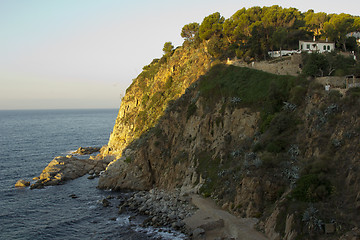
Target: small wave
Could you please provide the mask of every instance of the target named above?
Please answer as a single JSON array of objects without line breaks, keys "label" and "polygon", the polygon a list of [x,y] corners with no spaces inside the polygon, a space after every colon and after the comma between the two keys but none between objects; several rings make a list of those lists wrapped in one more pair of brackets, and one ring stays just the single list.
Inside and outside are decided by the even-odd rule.
[{"label": "small wave", "polygon": [[70,155],[68,154],[78,155],[74,153],[77,149],[73,150],[67,151],[64,153],[62,154]]},{"label": "small wave", "polygon": [[183,233],[175,231],[170,228],[158,228],[150,227],[144,228],[139,226],[135,228],[135,231],[143,233],[146,233],[147,235],[151,235],[155,238],[165,239],[170,240],[182,240],[186,239],[186,235],[183,234]]},{"label": "small wave", "polygon": [[129,222],[130,215],[127,215],[119,217],[116,218],[116,222],[123,226],[129,226],[130,224],[130,220]]}]

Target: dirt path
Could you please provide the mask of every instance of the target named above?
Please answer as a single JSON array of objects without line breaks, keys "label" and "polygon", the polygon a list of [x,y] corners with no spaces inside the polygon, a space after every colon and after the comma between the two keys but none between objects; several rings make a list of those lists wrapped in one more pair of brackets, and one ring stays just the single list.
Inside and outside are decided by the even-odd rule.
[{"label": "dirt path", "polygon": [[192,230],[199,228],[198,230],[204,229],[206,233],[200,234],[194,239],[204,239],[204,235],[206,240],[210,240],[223,237],[232,238],[239,240],[263,240],[267,239],[263,234],[255,230],[254,226],[258,220],[254,218],[239,218],[217,207],[213,201],[209,199],[205,199],[197,195],[192,195],[192,203],[200,209],[192,216],[184,220],[188,228]]}]

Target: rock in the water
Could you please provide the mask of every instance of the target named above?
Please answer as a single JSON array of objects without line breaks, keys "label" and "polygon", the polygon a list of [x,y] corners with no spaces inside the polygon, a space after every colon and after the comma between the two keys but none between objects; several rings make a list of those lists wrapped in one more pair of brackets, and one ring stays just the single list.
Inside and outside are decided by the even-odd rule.
[{"label": "rock in the water", "polygon": [[15,185],[15,187],[20,187],[21,188],[30,186],[30,182],[29,181],[21,180],[23,179],[19,180],[18,180]]},{"label": "rock in the water", "polygon": [[31,189],[40,188],[51,185],[55,185],[60,184],[68,180],[72,180],[82,176],[95,169],[100,170],[104,170],[103,166],[104,162],[102,160],[90,159],[79,159],[70,155],[65,157],[61,156],[55,157],[42,172],[38,179],[35,183],[31,185]]},{"label": "rock in the water", "polygon": [[122,214],[125,210],[123,206],[119,206],[118,210],[118,214]]},{"label": "rock in the water", "polygon": [[72,194],[70,195],[68,196],[74,199],[78,198],[78,196],[74,194]]},{"label": "rock in the water", "polygon": [[102,202],[103,207],[107,207],[110,206],[110,201],[106,200],[108,199],[103,199]]},{"label": "rock in the water", "polygon": [[73,152],[74,154],[85,155],[89,155],[100,151],[100,147],[80,147],[74,152]]}]

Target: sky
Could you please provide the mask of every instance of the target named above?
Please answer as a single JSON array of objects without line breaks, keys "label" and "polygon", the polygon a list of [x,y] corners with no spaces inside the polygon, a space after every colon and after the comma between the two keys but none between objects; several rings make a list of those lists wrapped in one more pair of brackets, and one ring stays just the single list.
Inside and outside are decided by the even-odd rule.
[{"label": "sky", "polygon": [[245,7],[278,5],[284,7],[294,7],[304,12],[312,8],[315,12],[338,13],[344,12],[353,15],[360,15],[360,0],[329,1],[289,0],[274,1],[254,0],[250,1],[232,0],[184,0],[180,1],[162,0],[145,1],[141,0],[0,0],[0,110],[17,109],[71,109],[94,108],[118,108],[126,89],[141,71],[143,66],[148,64],[155,58],[160,58],[163,54],[162,49],[165,42],[171,41],[175,47],[181,45],[183,41],[180,34],[183,25],[194,22],[202,23],[203,18],[215,12],[219,12],[227,19],[238,10]]}]

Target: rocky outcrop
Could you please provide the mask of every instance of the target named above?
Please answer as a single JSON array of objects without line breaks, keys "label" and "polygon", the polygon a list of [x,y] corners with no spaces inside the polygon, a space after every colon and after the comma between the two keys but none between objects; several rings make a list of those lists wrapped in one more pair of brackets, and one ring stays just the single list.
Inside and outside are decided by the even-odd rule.
[{"label": "rocky outcrop", "polygon": [[144,70],[134,81],[126,91],[126,95],[123,97],[117,118],[107,146],[103,147],[101,152],[102,156],[111,155],[121,156],[123,150],[134,140],[139,137],[150,128],[154,126],[157,120],[161,117],[169,102],[178,99],[185,91],[185,90],[211,67],[211,60],[210,55],[206,53],[203,48],[194,48],[183,46],[176,49],[172,55],[164,62],[165,58],[159,59],[154,59],[153,63],[143,68]]},{"label": "rocky outcrop", "polygon": [[23,179],[19,180],[16,182],[15,187],[22,188],[30,186],[30,182],[29,181],[21,180]]},{"label": "rocky outcrop", "polygon": [[80,147],[75,151],[74,150],[73,154],[86,155],[90,155],[94,153],[99,152],[101,148],[99,147]]},{"label": "rocky outcrop", "polygon": [[100,160],[94,158],[84,159],[80,159],[69,155],[65,157],[61,156],[55,157],[42,172],[35,183],[31,185],[31,189],[40,188],[51,185],[57,185],[62,183],[68,180],[72,180],[82,176],[88,173],[95,173],[99,175],[101,171],[105,169],[109,161],[109,158],[105,158]]}]

